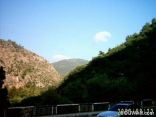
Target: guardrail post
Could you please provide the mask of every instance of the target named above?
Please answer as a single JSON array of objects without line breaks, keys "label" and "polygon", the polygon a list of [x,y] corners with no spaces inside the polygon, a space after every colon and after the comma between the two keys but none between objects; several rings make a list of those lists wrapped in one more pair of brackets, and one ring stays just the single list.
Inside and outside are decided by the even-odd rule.
[{"label": "guardrail post", "polygon": [[36,106],[34,106],[33,111],[33,116],[36,116]]},{"label": "guardrail post", "polygon": [[51,108],[51,113],[53,116],[53,105]]},{"label": "guardrail post", "polygon": [[92,111],[94,111],[94,104],[92,104]]},{"label": "guardrail post", "polygon": [[56,116],[57,114],[57,104],[56,106]]},{"label": "guardrail post", "polygon": [[109,102],[108,107],[109,110],[111,106]]},{"label": "guardrail post", "polygon": [[81,108],[79,103],[78,108],[78,112],[81,112]]}]

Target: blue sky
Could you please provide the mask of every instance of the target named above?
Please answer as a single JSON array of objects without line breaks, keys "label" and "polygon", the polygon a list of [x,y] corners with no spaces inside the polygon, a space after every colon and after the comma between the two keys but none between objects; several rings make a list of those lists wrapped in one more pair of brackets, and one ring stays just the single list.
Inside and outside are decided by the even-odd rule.
[{"label": "blue sky", "polygon": [[34,52],[51,62],[66,58],[80,58],[90,60],[94,57],[97,56],[99,51],[107,52],[108,49],[116,46],[124,42],[126,36],[134,33],[139,32],[142,27],[146,22],[151,22],[152,18],[156,17],[156,0],[0,0],[0,38],[5,39],[10,39],[25,47],[25,48]]}]

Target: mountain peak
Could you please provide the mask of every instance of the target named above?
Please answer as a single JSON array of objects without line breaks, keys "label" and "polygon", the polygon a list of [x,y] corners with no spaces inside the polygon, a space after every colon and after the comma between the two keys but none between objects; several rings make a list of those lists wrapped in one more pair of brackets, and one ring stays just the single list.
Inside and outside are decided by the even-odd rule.
[{"label": "mountain peak", "polygon": [[83,65],[88,63],[88,61],[83,59],[75,58],[71,58],[73,59],[66,59],[56,62],[52,63],[55,68],[61,75],[62,76],[63,76],[67,75],[70,71],[74,69],[78,66]]}]

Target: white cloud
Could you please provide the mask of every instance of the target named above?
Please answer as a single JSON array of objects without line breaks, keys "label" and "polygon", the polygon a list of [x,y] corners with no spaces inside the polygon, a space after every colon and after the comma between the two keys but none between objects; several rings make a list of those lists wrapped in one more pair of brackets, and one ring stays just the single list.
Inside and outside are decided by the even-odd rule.
[{"label": "white cloud", "polygon": [[111,37],[111,33],[106,31],[102,31],[104,32],[97,32],[95,36],[95,41],[98,42],[107,42]]},{"label": "white cloud", "polygon": [[66,59],[70,59],[71,57],[60,54],[56,54],[58,55],[54,55],[52,58],[52,61],[55,62]]}]

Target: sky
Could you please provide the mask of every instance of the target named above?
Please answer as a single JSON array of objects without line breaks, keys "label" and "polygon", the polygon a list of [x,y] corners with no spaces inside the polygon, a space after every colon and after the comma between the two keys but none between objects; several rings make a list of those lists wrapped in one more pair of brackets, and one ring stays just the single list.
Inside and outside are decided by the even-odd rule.
[{"label": "sky", "polygon": [[45,58],[50,62],[54,62],[59,60],[73,58],[79,58],[89,60],[98,55],[99,51],[107,52],[109,48],[113,48],[125,41],[126,36],[139,32],[144,24],[148,22],[151,22],[152,18],[156,18],[156,0],[0,0],[0,38],[6,40],[10,39],[23,46],[27,49]]}]

